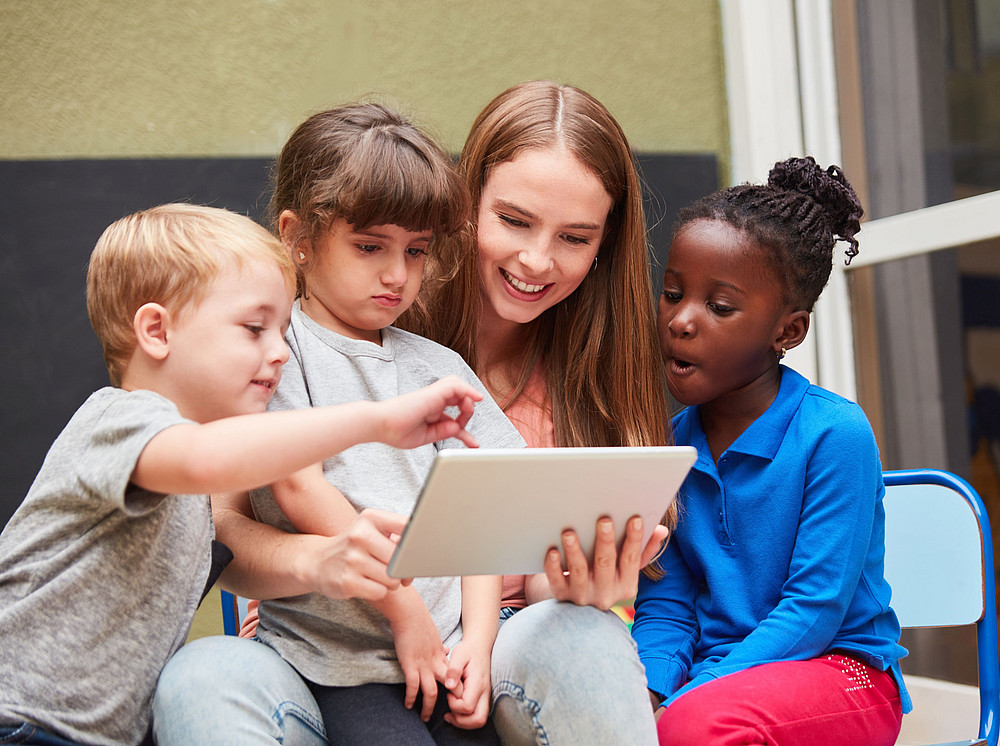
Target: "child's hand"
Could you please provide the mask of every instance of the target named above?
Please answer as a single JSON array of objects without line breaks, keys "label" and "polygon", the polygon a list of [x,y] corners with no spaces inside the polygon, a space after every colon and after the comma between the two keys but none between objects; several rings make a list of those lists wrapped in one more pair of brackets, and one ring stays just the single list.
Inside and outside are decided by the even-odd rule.
[{"label": "child's hand", "polygon": [[401,615],[390,621],[397,658],[403,670],[405,683],[405,706],[410,709],[414,706],[418,693],[422,694],[421,719],[425,722],[430,720],[436,701],[439,681],[444,681],[446,675],[448,650],[443,644],[429,613],[422,604],[419,612],[415,609],[410,613]]},{"label": "child's hand", "polygon": [[[460,439],[468,448],[478,447],[478,442],[464,429],[474,411],[474,403],[483,399],[483,394],[453,374],[419,390],[378,403],[384,410],[384,419],[380,442],[399,448],[410,448],[454,437]],[[459,409],[458,417],[453,418],[444,411],[453,406]]]},{"label": "child's hand", "polygon": [[463,641],[457,645],[451,656],[444,683],[449,692],[447,696],[450,712],[445,715],[445,720],[455,726],[464,729],[476,729],[484,726],[487,720],[490,708],[491,683],[490,678],[490,651],[477,651],[475,647]]}]

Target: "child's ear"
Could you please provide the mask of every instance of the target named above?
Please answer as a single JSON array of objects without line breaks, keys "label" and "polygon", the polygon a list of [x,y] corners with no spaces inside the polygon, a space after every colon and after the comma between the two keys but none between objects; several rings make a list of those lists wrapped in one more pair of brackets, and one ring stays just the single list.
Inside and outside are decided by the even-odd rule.
[{"label": "child's ear", "polygon": [[170,324],[170,315],[166,308],[157,303],[146,303],[137,310],[133,319],[133,327],[137,342],[137,346],[153,359],[160,360],[165,359],[168,353],[168,328]]},{"label": "child's ear", "polygon": [[298,216],[292,211],[286,209],[281,212],[278,219],[278,229],[281,242],[292,255],[293,260],[299,263],[302,261],[298,254],[300,247],[304,244],[308,245],[308,240],[303,237],[302,222]]},{"label": "child's ear", "polygon": [[776,355],[783,349],[790,350],[800,345],[804,339],[808,331],[810,323],[810,313],[801,309],[790,313],[786,316],[779,336],[775,343],[776,347],[775,351]]}]

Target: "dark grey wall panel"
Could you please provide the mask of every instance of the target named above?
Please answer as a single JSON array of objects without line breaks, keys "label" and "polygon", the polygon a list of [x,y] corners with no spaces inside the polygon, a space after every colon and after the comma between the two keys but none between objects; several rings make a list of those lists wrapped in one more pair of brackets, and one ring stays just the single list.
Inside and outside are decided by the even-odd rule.
[{"label": "dark grey wall panel", "polygon": [[[4,351],[2,367],[4,386],[0,401],[0,525],[4,525],[25,494],[49,446],[74,411],[92,391],[108,383],[99,343],[88,323],[85,302],[85,273],[89,255],[105,226],[123,215],[164,202],[185,201],[224,207],[264,221],[266,212],[269,159],[159,159],[153,160],[53,161],[0,162],[0,348]],[[647,184],[647,199],[652,227],[651,241],[662,268],[653,268],[654,286],[659,287],[671,224],[680,206],[716,188],[717,162],[713,155],[644,155],[640,160]]]},{"label": "dark grey wall panel", "polygon": [[187,201],[225,207],[260,219],[266,209],[267,159],[163,159],[139,160],[0,162],[0,347],[3,351],[3,392],[0,398],[0,524],[5,523],[25,494],[51,442],[86,396],[108,382],[100,346],[86,318],[85,281],[87,261],[96,241],[108,224],[126,214],[164,202]]},{"label": "dark grey wall panel", "polygon": [[718,189],[718,163],[715,155],[703,154],[675,154],[671,155],[641,155],[637,158],[645,187],[645,201],[646,217],[653,257],[651,270],[654,293],[658,296],[662,288],[663,276],[674,221],[680,208]]}]

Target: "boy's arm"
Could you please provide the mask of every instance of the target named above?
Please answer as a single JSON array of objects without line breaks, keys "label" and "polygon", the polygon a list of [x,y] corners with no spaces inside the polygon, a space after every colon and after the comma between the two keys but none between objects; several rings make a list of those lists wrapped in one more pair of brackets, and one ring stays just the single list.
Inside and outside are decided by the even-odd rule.
[{"label": "boy's arm", "polygon": [[[464,428],[482,394],[453,375],[412,393],[379,402],[357,402],[335,406],[238,416],[201,424],[182,424],[167,428],[152,438],[138,459],[130,481],[146,490],[166,494],[195,494],[244,490],[268,484],[358,443],[377,441],[403,449],[457,436],[471,446],[477,445]],[[452,405],[460,408],[457,418],[449,417],[444,410]]]},{"label": "boy's arm", "polygon": [[451,712],[445,716],[447,721],[460,728],[478,728],[484,725],[489,714],[491,694],[491,652],[497,634],[502,590],[502,576],[470,576],[462,578],[462,640],[452,653],[445,679],[445,685],[450,691],[448,699]]}]

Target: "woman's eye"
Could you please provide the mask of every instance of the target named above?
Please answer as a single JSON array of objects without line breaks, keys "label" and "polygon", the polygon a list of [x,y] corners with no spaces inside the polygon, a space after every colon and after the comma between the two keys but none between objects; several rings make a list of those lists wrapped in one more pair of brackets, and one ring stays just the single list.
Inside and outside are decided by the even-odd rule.
[{"label": "woman's eye", "polygon": [[683,295],[680,292],[665,290],[662,293],[663,297],[670,303],[676,303],[680,301]]},{"label": "woman's eye", "polygon": [[497,213],[499,219],[510,225],[514,227],[526,227],[527,223],[517,218],[507,215],[501,213]]},{"label": "woman's eye", "polygon": [[563,238],[569,243],[575,245],[588,245],[591,243],[591,239],[579,236],[576,236],[567,234],[563,234]]}]

